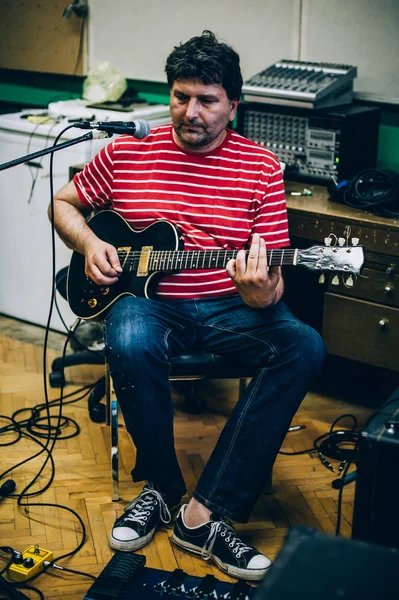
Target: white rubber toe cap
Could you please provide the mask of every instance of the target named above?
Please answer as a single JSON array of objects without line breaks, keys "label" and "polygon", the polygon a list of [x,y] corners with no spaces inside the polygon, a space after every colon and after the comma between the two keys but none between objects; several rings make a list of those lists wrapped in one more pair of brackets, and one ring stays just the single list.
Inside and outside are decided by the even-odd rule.
[{"label": "white rubber toe cap", "polygon": [[126,527],[117,527],[112,530],[112,536],[115,540],[122,541],[132,541],[138,538],[138,533],[134,530],[130,528]]},{"label": "white rubber toe cap", "polygon": [[270,559],[269,559],[265,556],[261,554],[254,556],[249,562],[247,566],[248,569],[268,569],[271,565],[272,563]]}]

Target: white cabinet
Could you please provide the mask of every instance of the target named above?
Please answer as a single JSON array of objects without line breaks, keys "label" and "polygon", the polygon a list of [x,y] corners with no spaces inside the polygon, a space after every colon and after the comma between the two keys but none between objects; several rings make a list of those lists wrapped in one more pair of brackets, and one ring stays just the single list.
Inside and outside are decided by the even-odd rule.
[{"label": "white cabinet", "polygon": [[[52,260],[51,225],[47,216],[47,210],[50,200],[50,180],[49,175],[50,155],[33,160],[33,164],[22,164],[0,172],[0,313],[45,326],[48,318],[52,287]],[[57,134],[66,126],[66,122],[55,126],[43,125],[36,126],[21,118],[20,113],[0,116],[0,160],[1,164],[52,145]],[[72,147],[54,152],[54,188],[55,192],[69,181],[69,166],[87,163],[101,147],[113,140],[112,139],[85,141]],[[69,264],[71,253],[56,235],[55,260],[55,272]],[[74,322],[75,318],[67,303],[58,295],[57,300],[65,322],[69,326]],[[54,306],[51,324],[52,329],[65,331]],[[67,132],[69,138],[78,137],[84,132],[73,130]],[[33,193],[31,193],[34,180],[36,180]]]}]

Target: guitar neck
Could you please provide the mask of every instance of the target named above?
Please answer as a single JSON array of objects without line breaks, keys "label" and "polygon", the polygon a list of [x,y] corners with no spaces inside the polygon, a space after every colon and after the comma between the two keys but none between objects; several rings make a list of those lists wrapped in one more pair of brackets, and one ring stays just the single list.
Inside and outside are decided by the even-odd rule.
[{"label": "guitar neck", "polygon": [[[149,251],[146,260],[149,271],[171,271],[224,268],[230,259],[235,259],[239,251],[235,250],[175,251]],[[286,249],[277,249],[267,250],[267,261],[269,266],[295,265],[298,254],[298,250],[290,248]],[[144,248],[140,251],[132,250],[128,248],[118,248],[118,254],[123,268],[128,271],[132,271],[138,269]]]}]

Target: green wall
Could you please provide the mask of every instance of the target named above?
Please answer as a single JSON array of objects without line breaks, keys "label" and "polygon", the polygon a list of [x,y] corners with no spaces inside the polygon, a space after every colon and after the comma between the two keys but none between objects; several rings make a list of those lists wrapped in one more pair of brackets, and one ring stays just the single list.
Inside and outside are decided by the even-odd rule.
[{"label": "green wall", "polygon": [[[12,112],[12,104],[19,106],[23,105],[41,107],[46,107],[49,102],[71,98],[77,98],[82,96],[83,77],[36,73],[25,71],[17,71],[0,69],[0,112]],[[378,166],[382,169],[391,169],[399,172],[399,108],[395,106],[383,105],[382,109],[378,153]],[[150,102],[168,103],[169,96],[167,84],[148,82],[144,81],[128,80],[129,87],[134,87],[140,97]]]},{"label": "green wall", "polygon": [[388,115],[383,112],[379,133],[378,156],[378,166],[383,169],[390,169],[399,172],[399,115],[396,115],[398,121],[396,125],[391,123],[385,124]]},{"label": "green wall", "polygon": [[[67,76],[0,69],[0,110],[7,103],[24,104],[37,107],[46,107],[51,101],[82,97],[82,93],[84,78],[75,76]],[[168,84],[128,80],[128,85],[136,90],[140,97],[150,102],[169,103]]]}]

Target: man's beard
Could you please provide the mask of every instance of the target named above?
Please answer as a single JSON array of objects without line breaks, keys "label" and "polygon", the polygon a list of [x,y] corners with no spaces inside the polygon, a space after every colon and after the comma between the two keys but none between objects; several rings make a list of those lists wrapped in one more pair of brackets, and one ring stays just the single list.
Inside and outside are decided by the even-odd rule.
[{"label": "man's beard", "polygon": [[178,137],[185,143],[192,146],[203,146],[208,144],[213,141],[212,137],[203,126],[197,126],[192,124],[193,128],[196,127],[192,132],[186,130],[190,128],[190,125],[186,124],[181,124],[174,127],[175,132]]}]

